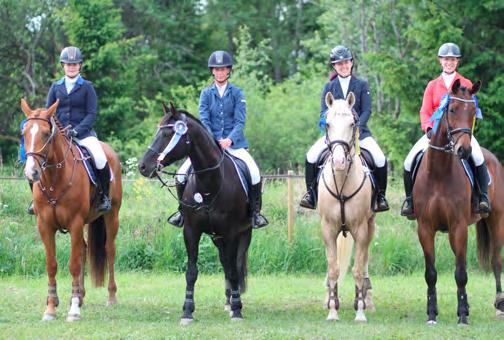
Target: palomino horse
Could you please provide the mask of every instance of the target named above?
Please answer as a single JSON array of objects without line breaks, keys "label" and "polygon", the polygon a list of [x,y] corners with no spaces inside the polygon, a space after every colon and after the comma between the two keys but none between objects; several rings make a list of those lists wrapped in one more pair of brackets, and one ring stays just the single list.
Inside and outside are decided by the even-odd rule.
[{"label": "palomino horse", "polygon": [[468,324],[469,308],[465,286],[467,282],[466,259],[468,225],[477,222],[477,242],[479,259],[482,265],[488,267],[490,256],[496,283],[497,293],[495,303],[497,316],[504,314],[504,296],[502,292],[500,279],[502,264],[500,253],[504,240],[504,174],[502,166],[493,154],[486,150],[482,150],[491,175],[491,184],[488,191],[492,207],[491,214],[485,218],[475,213],[471,201],[471,186],[462,166],[460,158],[467,159],[471,154],[471,142],[473,122],[476,114],[476,103],[472,96],[478,91],[481,84],[478,80],[470,90],[461,86],[457,79],[452,87],[447,104],[421,163],[413,190],[414,208],[418,223],[418,236],[423,249],[425,260],[425,279],[428,286],[427,293],[427,304],[428,324],[435,324],[438,312],[436,289],[437,273],[435,267],[435,235],[437,231],[448,232],[450,244],[455,256],[455,278],[457,286],[457,297],[458,303],[457,312],[459,324]]},{"label": "palomino horse", "polygon": [[326,135],[330,156],[326,162],[322,171],[322,178],[319,184],[319,201],[317,209],[321,217],[322,232],[326,249],[327,264],[327,287],[328,291],[327,302],[329,313],[327,320],[338,320],[339,301],[338,296],[338,277],[345,272],[352,251],[351,238],[345,234],[350,233],[356,244],[356,256],[353,271],[356,287],[354,306],[356,313],[355,321],[367,322],[364,309],[375,310],[371,298],[371,283],[368,276],[368,249],[374,233],[375,226],[372,208],[372,186],[368,173],[364,171],[362,163],[356,150],[357,130],[357,116],[352,110],[355,100],[354,94],[350,92],[346,100],[335,100],[329,91],[325,98],[328,109],[326,120]]},{"label": "palomino horse", "polygon": [[199,244],[202,233],[209,234],[219,251],[220,260],[225,272],[226,288],[226,307],[231,309],[230,315],[233,321],[242,319],[240,293],[245,292],[245,282],[247,271],[247,254],[252,235],[251,219],[245,192],[241,187],[240,180],[233,164],[200,121],[185,111],[177,111],[171,103],[170,112],[163,103],[164,115],[159,124],[154,140],[145,153],[139,165],[141,174],[147,177],[159,176],[158,173],[162,168],[188,156],[194,168],[189,174],[186,187],[180,203],[184,217],[183,233],[188,259],[186,275],[186,290],[181,321],[183,325],[192,322],[195,308],[194,297],[194,288],[198,274],[197,261]]},{"label": "palomino horse", "polygon": [[102,144],[113,175],[113,180],[110,186],[112,209],[103,215],[98,215],[94,207],[96,190],[90,183],[77,147],[67,138],[61,125],[54,115],[59,101],[55,102],[49,109],[31,109],[23,98],[20,105],[27,118],[23,131],[27,160],[24,172],[28,180],[36,183],[33,187],[33,199],[39,232],[45,248],[46,258],[46,270],[48,274],[48,289],[47,306],[42,320],[52,320],[56,318],[56,308],[59,303],[56,286],[56,275],[57,269],[55,235],[58,230],[71,233],[71,252],[69,262],[69,267],[72,278],[71,306],[66,320],[71,321],[79,320],[81,316],[80,308],[85,294],[84,281],[84,269],[87,246],[84,236],[84,225],[88,225],[87,238],[91,268],[91,275],[94,285],[102,287],[105,277],[105,270],[108,262],[109,278],[108,291],[108,305],[116,303],[116,294],[117,288],[114,277],[115,240],[119,225],[118,216],[122,198],[121,165],[118,157],[108,145]]}]

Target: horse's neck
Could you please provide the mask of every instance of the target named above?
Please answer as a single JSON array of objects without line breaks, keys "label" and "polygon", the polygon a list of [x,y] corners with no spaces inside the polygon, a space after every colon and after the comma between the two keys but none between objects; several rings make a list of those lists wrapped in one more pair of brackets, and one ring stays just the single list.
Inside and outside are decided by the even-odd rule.
[{"label": "horse's neck", "polygon": [[189,155],[190,160],[193,167],[196,172],[203,171],[195,174],[198,181],[211,187],[220,186],[221,172],[222,165],[214,170],[204,171],[202,170],[213,168],[219,165],[223,156],[222,152],[213,139],[204,129],[204,128],[198,125],[197,129],[197,133],[190,136],[192,145]]},{"label": "horse's neck", "polygon": [[[446,172],[457,159],[453,154],[429,148],[428,153],[427,162],[427,170],[431,173],[438,173],[443,176],[438,178],[445,178]],[[434,146],[439,147],[443,147],[448,144],[447,130],[444,121],[438,128],[439,132],[433,135],[430,142]]]}]

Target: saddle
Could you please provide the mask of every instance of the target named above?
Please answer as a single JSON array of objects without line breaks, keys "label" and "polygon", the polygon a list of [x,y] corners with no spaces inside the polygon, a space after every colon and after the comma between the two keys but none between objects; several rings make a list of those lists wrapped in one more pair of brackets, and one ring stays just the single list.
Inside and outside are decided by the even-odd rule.
[{"label": "saddle", "polygon": [[91,153],[86,147],[73,142],[79,151],[80,157],[81,159],[89,179],[93,186],[97,187],[98,186],[98,182],[96,172],[96,167],[93,160]]}]

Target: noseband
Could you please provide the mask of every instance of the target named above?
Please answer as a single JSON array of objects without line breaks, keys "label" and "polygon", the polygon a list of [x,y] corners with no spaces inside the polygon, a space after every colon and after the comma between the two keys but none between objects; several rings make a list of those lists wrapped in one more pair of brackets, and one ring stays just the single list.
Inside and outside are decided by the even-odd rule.
[{"label": "noseband", "polygon": [[[472,128],[460,128],[452,129],[450,125],[448,117],[449,103],[448,104],[443,112],[443,116],[447,126],[447,135],[448,143],[441,147],[433,145],[429,143],[429,147],[435,150],[452,154],[455,154],[455,146],[462,135],[467,134],[472,138]],[[465,99],[457,97],[451,97],[450,95],[450,100],[454,100],[459,101],[465,103],[472,103],[476,104],[476,101],[473,99]],[[454,136],[460,133],[460,136],[456,138]]]}]

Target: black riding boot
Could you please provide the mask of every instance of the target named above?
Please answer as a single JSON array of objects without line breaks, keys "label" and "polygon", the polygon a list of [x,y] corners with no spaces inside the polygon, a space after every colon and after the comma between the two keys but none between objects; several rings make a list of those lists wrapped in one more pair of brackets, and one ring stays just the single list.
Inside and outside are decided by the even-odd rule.
[{"label": "black riding boot", "polygon": [[376,205],[375,212],[381,212],[386,211],[390,209],[387,201],[385,197],[387,186],[387,163],[386,161],[384,167],[376,168],[374,171],[376,182],[377,189],[376,196]]},{"label": "black riding boot", "polygon": [[413,185],[413,180],[412,175],[410,171],[404,170],[403,175],[404,186],[405,190],[406,198],[402,206],[401,213],[402,216],[406,216],[409,219],[414,219],[415,217],[413,206],[413,199],[412,195]]},{"label": "black riding boot", "polygon": [[[179,204],[178,210],[169,217],[167,221],[171,224],[176,227],[183,227],[184,219],[183,215],[181,211],[181,205]],[[185,188],[186,183],[181,183],[177,181],[176,182],[176,189],[178,200],[181,201]]]},{"label": "black riding boot", "polygon": [[252,185],[250,190],[249,197],[250,210],[252,214],[252,228],[257,229],[264,227],[268,225],[268,221],[260,212],[262,204],[261,185],[260,181],[258,184]]},{"label": "black riding boot", "polygon": [[476,180],[479,191],[479,195],[478,213],[487,215],[491,212],[491,207],[488,195],[488,185],[489,181],[487,167],[484,161],[483,164],[475,168],[476,172]]},{"label": "black riding boot", "polygon": [[97,176],[99,180],[101,192],[100,193],[100,197],[99,201],[97,205],[97,212],[106,212],[110,210],[112,206],[111,205],[111,201],[109,197],[110,179],[110,168],[107,162],[104,168],[97,170]]},{"label": "black riding boot", "polygon": [[[33,199],[30,203],[29,207],[27,209],[27,213],[31,215],[35,215],[34,210],[33,203]],[[29,182],[30,189],[33,194],[33,183],[31,182]]]},{"label": "black riding boot", "polygon": [[309,163],[306,159],[305,164],[305,180],[307,191],[300,202],[300,206],[305,208],[312,209],[316,209],[317,191],[316,184],[316,180],[318,172],[318,168],[317,164]]}]

